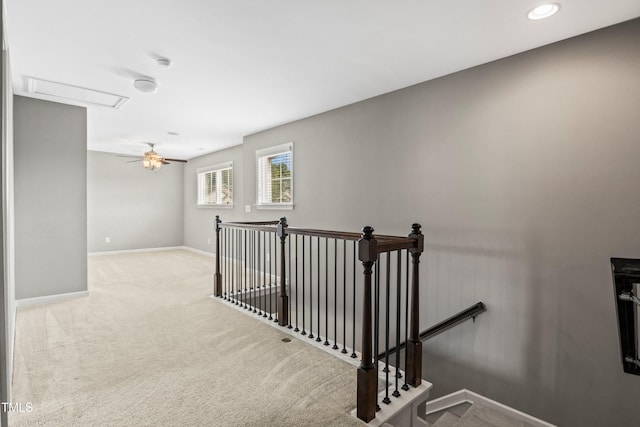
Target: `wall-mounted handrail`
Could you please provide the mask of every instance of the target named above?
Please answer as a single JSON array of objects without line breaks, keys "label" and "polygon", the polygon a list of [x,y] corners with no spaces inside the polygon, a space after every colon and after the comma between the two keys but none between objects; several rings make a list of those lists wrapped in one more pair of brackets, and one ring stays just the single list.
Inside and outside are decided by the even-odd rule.
[{"label": "wall-mounted handrail", "polygon": [[[364,227],[362,233],[290,227],[284,217],[278,221],[238,222],[223,223],[216,215],[216,269],[214,277],[214,295],[290,329],[316,341],[329,346],[332,338],[333,349],[347,355],[347,317],[352,325],[352,358],[356,357],[356,333],[360,332],[361,342],[360,348],[361,362],[357,372],[357,417],[368,423],[374,418],[378,407],[378,360],[375,356],[383,336],[387,355],[393,335],[398,346],[403,331],[407,349],[404,358],[404,376],[399,372],[400,366],[399,352],[396,358],[395,388],[391,396],[400,397],[398,378],[404,378],[403,390],[419,386],[421,382],[422,349],[419,331],[419,262],[424,246],[420,224],[413,224],[409,236],[374,235],[373,227]],[[384,362],[385,396],[380,403],[390,404],[390,364],[388,356]],[[362,262],[363,272],[361,280],[356,280],[356,261]],[[352,303],[347,311],[347,271],[351,283],[349,295]],[[338,344],[338,323],[342,328],[342,350]],[[354,319],[357,306],[361,307],[361,322]],[[395,306],[395,325],[391,317],[391,301]],[[356,287],[362,288],[362,297],[356,298]],[[392,267],[397,277],[392,288]]]},{"label": "wall-mounted handrail", "polygon": [[[487,310],[485,305],[483,302],[479,302],[436,324],[420,333],[420,340],[424,342],[440,334],[453,327],[470,319],[475,320],[476,317]],[[392,347],[386,352],[378,354],[378,359],[382,359],[388,354],[386,353],[392,354],[405,348],[406,344],[407,343],[403,342],[397,347]]]}]

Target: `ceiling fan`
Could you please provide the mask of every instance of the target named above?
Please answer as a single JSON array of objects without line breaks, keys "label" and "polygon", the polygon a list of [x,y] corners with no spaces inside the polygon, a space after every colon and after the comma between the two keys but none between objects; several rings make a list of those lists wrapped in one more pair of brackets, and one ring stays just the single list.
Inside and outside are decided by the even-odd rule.
[{"label": "ceiling fan", "polygon": [[[159,169],[162,165],[166,165],[172,162],[187,163],[187,160],[173,159],[169,158],[165,158],[159,155],[154,149],[154,143],[146,143],[150,146],[150,150],[144,153],[143,157],[137,159],[129,162],[135,162],[142,161],[144,168],[151,170]],[[133,156],[118,156],[121,157],[135,157]]]}]

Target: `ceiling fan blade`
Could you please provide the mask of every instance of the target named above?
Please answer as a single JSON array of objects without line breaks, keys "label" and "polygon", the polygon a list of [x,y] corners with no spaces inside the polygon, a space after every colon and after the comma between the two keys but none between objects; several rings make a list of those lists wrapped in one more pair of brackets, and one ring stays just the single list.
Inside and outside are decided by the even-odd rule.
[{"label": "ceiling fan blade", "polygon": [[187,160],[174,159],[170,158],[164,158],[164,160],[173,162],[186,163],[187,163]]},{"label": "ceiling fan blade", "polygon": [[137,159],[139,160],[135,160],[127,161],[126,163],[140,162],[144,160],[142,159]]},{"label": "ceiling fan blade", "polygon": [[159,160],[161,161],[161,163],[165,165],[169,164],[171,164],[164,159]]},{"label": "ceiling fan blade", "polygon": [[141,158],[141,156],[127,155],[117,155],[117,157],[130,158]]}]

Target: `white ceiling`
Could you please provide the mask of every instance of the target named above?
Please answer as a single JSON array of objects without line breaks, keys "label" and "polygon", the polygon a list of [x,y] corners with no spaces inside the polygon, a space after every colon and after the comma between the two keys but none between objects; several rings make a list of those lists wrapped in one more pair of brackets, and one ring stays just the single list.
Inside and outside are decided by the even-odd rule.
[{"label": "white ceiling", "polygon": [[[88,149],[136,155],[147,150],[146,141],[158,143],[156,148],[163,156],[187,159],[242,143],[242,136],[285,123],[640,16],[640,0],[562,0],[560,13],[544,21],[529,21],[524,14],[541,0],[268,0],[6,0],[7,32],[15,94],[26,95],[26,75],[131,97],[120,109],[97,107],[88,108]],[[151,76],[160,83],[156,94],[143,94],[132,87],[136,76]],[[174,63],[169,69],[159,68],[154,59],[160,56],[169,57]],[[177,137],[166,132],[179,132]]]}]

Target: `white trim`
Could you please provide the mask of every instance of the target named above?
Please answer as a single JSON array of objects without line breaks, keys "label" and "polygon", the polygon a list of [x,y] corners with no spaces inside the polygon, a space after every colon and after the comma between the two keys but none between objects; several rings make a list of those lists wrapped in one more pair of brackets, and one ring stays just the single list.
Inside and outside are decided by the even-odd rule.
[{"label": "white trim", "polygon": [[182,249],[192,252],[202,255],[210,257],[215,257],[215,253],[211,252],[209,252],[193,248],[186,246],[182,246]]},{"label": "white trim", "polygon": [[261,149],[256,150],[256,158],[261,157],[278,154],[282,154],[290,151],[293,152],[293,141],[291,141],[286,143],[282,144]]},{"label": "white trim", "polygon": [[260,204],[256,205],[255,204],[255,208],[259,210],[293,210],[295,205],[293,204],[266,204],[258,205]]},{"label": "white trim", "polygon": [[184,249],[184,246],[174,246],[172,247],[146,248],[126,250],[105,251],[101,252],[91,252],[86,255],[90,256],[116,255],[119,254],[134,253],[155,252],[177,250]]},{"label": "white trim", "polygon": [[216,170],[224,169],[233,168],[233,161],[226,161],[228,162],[223,162],[209,166],[201,167],[197,169],[196,170],[196,174],[213,171]]},{"label": "white trim", "polygon": [[113,255],[134,253],[157,252],[176,250],[185,250],[197,253],[208,256],[214,257],[215,253],[205,251],[186,246],[175,246],[171,247],[146,248],[127,250],[106,251],[102,252],[96,252],[88,253],[88,256],[104,256]]},{"label": "white trim", "polygon": [[229,205],[211,204],[196,204],[197,209],[198,208],[211,209],[209,208],[222,209],[233,209],[234,207],[233,205]]},{"label": "white trim", "polygon": [[455,406],[465,403],[473,404],[476,403],[499,412],[505,414],[518,421],[523,421],[534,427],[556,427],[556,426],[525,413],[466,389],[463,389],[451,394],[426,402],[426,414],[428,415],[447,410]]},{"label": "white trim", "polygon": [[[421,384],[417,387],[410,387],[409,390],[402,391],[400,397],[394,397],[389,404],[381,404],[379,409],[375,414],[375,418],[365,424],[374,427],[379,427],[386,423],[393,425],[404,425],[408,420],[411,426],[417,426],[421,420],[418,415],[418,406],[422,404],[426,401],[433,386],[431,383],[422,379]],[[382,383],[385,379],[383,370],[385,365],[380,360],[379,365],[379,378]],[[385,388],[378,393],[378,402],[382,402],[386,394]],[[357,419],[357,408],[352,410],[350,414]],[[400,371],[404,375],[404,371]],[[403,424],[398,423],[404,421]]]},{"label": "white trim", "polygon": [[87,290],[85,291],[81,291],[61,294],[51,295],[39,297],[20,299],[16,300],[16,308],[23,307],[28,307],[37,305],[50,304],[48,303],[58,302],[70,299],[89,296],[89,291]]}]

